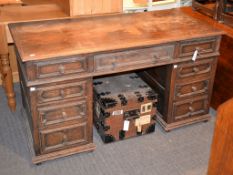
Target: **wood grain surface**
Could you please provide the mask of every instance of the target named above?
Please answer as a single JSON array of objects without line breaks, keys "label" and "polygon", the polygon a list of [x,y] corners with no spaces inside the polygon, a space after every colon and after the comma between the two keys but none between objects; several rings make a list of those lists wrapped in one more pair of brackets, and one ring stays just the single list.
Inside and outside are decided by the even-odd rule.
[{"label": "wood grain surface", "polygon": [[22,4],[22,1],[20,0],[0,0],[0,5],[5,5],[18,4]]},{"label": "wood grain surface", "polygon": [[39,20],[52,19],[69,17],[68,16],[64,11],[63,13],[62,9],[56,4],[40,4],[42,5],[23,6],[19,7],[15,6],[5,6],[0,8],[0,23],[6,24],[14,22],[30,21]]},{"label": "wood grain surface", "polygon": [[175,9],[156,12],[151,12],[134,14],[120,15],[116,15],[100,17],[77,19],[67,19],[51,21],[24,23],[10,25],[12,35],[21,57],[22,61],[38,60],[55,57],[97,52],[142,46],[165,43],[174,41],[205,37],[223,34],[223,32],[218,30],[202,21],[198,20],[187,15],[179,9]]},{"label": "wood grain surface", "polygon": [[220,106],[218,110],[217,117],[213,139],[211,150],[211,154],[209,162],[208,175],[228,175],[233,174],[233,128],[233,116],[232,118],[233,112],[233,98],[232,98]]}]

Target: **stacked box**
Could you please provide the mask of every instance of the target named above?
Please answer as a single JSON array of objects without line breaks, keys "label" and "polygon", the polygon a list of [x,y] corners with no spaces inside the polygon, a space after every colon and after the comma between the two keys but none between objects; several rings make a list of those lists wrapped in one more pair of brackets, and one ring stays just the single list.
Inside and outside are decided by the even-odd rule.
[{"label": "stacked box", "polygon": [[132,137],[154,132],[155,128],[156,120],[156,108],[158,99],[158,95],[135,73],[129,73],[131,74],[117,75],[109,77],[99,78],[94,80],[94,123],[104,143],[109,143],[114,141],[121,140]]}]

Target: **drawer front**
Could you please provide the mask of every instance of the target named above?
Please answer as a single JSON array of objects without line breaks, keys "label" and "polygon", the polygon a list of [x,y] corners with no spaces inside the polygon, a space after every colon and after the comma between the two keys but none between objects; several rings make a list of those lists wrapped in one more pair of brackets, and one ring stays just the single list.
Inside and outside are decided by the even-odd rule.
[{"label": "drawer front", "polygon": [[64,104],[52,105],[49,106],[49,105],[42,107],[38,107],[38,113],[40,120],[42,129],[44,127],[47,127],[56,124],[62,124],[65,122],[72,122],[77,121],[86,120],[87,114],[87,104],[86,100],[77,100],[77,102],[65,102]]},{"label": "drawer front", "polygon": [[70,98],[78,97],[82,97],[87,95],[86,90],[87,92],[88,85],[88,81],[84,81],[72,82],[68,81],[70,82],[62,83],[51,84],[48,86],[42,86],[37,88],[37,99],[38,103],[42,103],[54,101],[58,100],[62,100]]},{"label": "drawer front", "polygon": [[182,42],[180,44],[180,49],[179,47],[178,57],[185,57],[192,56],[197,49],[198,53],[198,54],[202,55],[204,54],[213,53],[217,51],[217,39],[215,38],[209,38],[205,39],[193,40]]},{"label": "drawer front", "polygon": [[87,127],[86,123],[82,123],[82,124],[73,125],[69,127],[65,128],[61,128],[52,130],[43,130],[40,132],[41,146],[41,151],[42,153],[51,152],[60,149],[64,149],[71,146],[80,144],[84,144],[87,143]]},{"label": "drawer front", "polygon": [[190,62],[178,65],[177,71],[176,74],[176,79],[179,80],[187,80],[194,79],[200,77],[207,77],[211,76],[213,69],[213,64],[215,59],[213,58],[211,59],[210,59],[199,61],[195,61],[197,62],[190,61]]},{"label": "drawer front", "polygon": [[67,58],[63,60],[59,60],[46,62],[36,63],[36,77],[40,79],[43,78],[47,78],[61,76],[76,73],[81,73],[88,72],[88,62],[86,57],[79,57],[75,58]]},{"label": "drawer front", "polygon": [[207,96],[206,98],[201,98],[193,100],[188,100],[174,103],[173,106],[173,117],[175,121],[180,121],[178,120],[186,119],[192,117],[203,115],[207,114],[209,110],[208,100]]},{"label": "drawer front", "polygon": [[179,99],[189,98],[196,95],[203,95],[208,93],[210,82],[210,80],[203,80],[205,81],[191,82],[193,83],[183,84],[176,84],[175,87],[175,100],[181,100]]},{"label": "drawer front", "polygon": [[154,47],[149,48],[133,50],[119,52],[104,54],[97,55],[94,57],[95,67],[95,71],[108,71],[117,70],[122,68],[126,69],[129,68],[139,68],[149,64],[156,64],[156,63],[165,61],[170,60],[173,58],[174,50],[174,45],[166,45],[162,46]]}]

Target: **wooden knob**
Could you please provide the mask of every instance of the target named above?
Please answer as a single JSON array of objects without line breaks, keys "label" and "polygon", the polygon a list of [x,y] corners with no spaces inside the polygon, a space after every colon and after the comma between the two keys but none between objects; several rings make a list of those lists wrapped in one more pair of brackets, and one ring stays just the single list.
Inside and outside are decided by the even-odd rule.
[{"label": "wooden knob", "polygon": [[68,139],[66,134],[64,134],[63,137],[63,143],[65,146]]},{"label": "wooden knob", "polygon": [[117,67],[116,66],[116,63],[114,61],[112,64],[113,68]]},{"label": "wooden knob", "polygon": [[159,58],[157,55],[153,55],[153,61],[152,59],[153,64],[155,64]]},{"label": "wooden knob", "polygon": [[193,112],[194,110],[194,108],[190,106],[189,108],[190,112]]},{"label": "wooden knob", "polygon": [[85,116],[85,113],[84,112],[80,112],[80,115]]},{"label": "wooden knob", "polygon": [[160,58],[156,55],[154,55],[153,57],[154,59],[158,59]]},{"label": "wooden knob", "polygon": [[61,89],[60,91],[60,95],[63,99],[65,96],[65,94],[63,89]]},{"label": "wooden knob", "polygon": [[64,110],[62,113],[62,117],[65,118],[67,117],[67,114]]},{"label": "wooden knob", "polygon": [[193,86],[191,88],[194,93],[197,89],[197,87]]},{"label": "wooden knob", "polygon": [[196,67],[194,67],[193,70],[195,73],[199,72],[199,69]]},{"label": "wooden knob", "polygon": [[62,75],[63,74],[65,73],[65,69],[63,65],[60,65],[59,67],[59,71]]}]

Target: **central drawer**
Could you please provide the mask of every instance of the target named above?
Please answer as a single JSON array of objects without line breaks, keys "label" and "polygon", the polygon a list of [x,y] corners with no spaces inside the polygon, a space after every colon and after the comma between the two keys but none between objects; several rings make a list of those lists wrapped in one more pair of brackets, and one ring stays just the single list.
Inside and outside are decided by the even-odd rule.
[{"label": "central drawer", "polygon": [[84,144],[88,142],[87,133],[87,124],[85,123],[80,123],[82,124],[78,124],[67,127],[59,128],[55,129],[45,130],[40,131],[41,148],[41,152],[43,153],[55,151],[59,149],[64,149],[71,146],[82,144]]},{"label": "central drawer", "polygon": [[144,66],[148,65],[152,65],[161,62],[173,59],[174,51],[174,45],[162,45],[164,46],[159,46],[133,50],[116,52],[113,53],[101,54],[94,56],[95,70],[96,72],[109,71],[114,71],[124,69],[124,70],[129,69],[143,68]]}]

